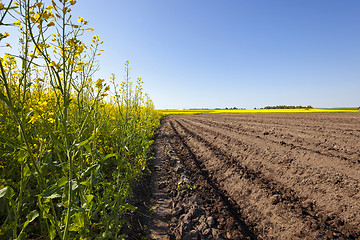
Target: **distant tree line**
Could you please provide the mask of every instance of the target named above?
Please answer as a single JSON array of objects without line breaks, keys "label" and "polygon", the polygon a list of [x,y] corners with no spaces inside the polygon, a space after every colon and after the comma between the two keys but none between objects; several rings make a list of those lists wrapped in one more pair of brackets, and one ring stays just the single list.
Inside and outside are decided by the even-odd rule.
[{"label": "distant tree line", "polygon": [[310,105],[306,106],[300,106],[302,105],[296,106],[292,106],[282,105],[279,105],[275,106],[267,106],[263,108],[266,109],[299,109],[310,108],[314,108]]}]

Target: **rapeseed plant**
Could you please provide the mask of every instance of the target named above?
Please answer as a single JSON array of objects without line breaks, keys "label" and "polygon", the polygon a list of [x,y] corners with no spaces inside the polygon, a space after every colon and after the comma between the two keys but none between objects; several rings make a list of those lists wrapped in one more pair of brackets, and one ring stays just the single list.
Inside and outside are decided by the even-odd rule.
[{"label": "rapeseed plant", "polygon": [[[76,4],[75,0],[42,1],[18,0],[0,4],[1,25],[6,20],[20,31],[20,52],[16,55],[6,54],[0,57],[0,197],[0,238],[25,239],[31,238],[70,239],[98,238],[105,239],[117,239],[125,237],[120,231],[126,223],[123,217],[124,212],[136,210],[127,200],[131,195],[130,184],[139,177],[146,166],[148,150],[152,142],[148,140],[158,128],[159,116],[147,94],[143,93],[142,79],[138,78],[134,86],[130,79],[129,61],[125,62],[125,81],[118,83],[114,74],[110,77],[111,88],[104,79],[93,80],[94,74],[99,67],[96,58],[104,51],[100,47],[102,43],[98,35],[94,35],[89,46],[83,42],[84,31],[93,31],[84,18],[80,17],[73,23],[71,16],[71,8]],[[6,40],[9,34],[5,32],[0,34],[0,46]],[[7,42],[6,47],[11,48]]]}]

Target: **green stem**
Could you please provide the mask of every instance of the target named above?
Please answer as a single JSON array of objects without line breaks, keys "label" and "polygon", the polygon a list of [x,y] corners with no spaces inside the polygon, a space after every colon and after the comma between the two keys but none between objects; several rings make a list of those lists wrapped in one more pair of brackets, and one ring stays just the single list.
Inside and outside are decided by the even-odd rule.
[{"label": "green stem", "polygon": [[13,236],[15,240],[17,237],[17,226],[20,214],[21,207],[22,203],[22,200],[24,188],[24,173],[23,175],[24,169],[24,162],[21,162],[21,174],[20,189],[19,196],[17,204],[17,208],[15,212],[15,226],[13,230]]},{"label": "green stem", "polygon": [[[69,163],[69,168],[68,181],[69,185],[68,194],[68,207],[66,215],[65,227],[63,235],[63,240],[68,239],[68,235],[70,222],[72,203],[73,205],[72,198],[73,192],[72,188],[73,168],[73,162],[70,150],[70,147],[68,135],[68,107],[70,100],[70,94],[69,89],[71,84],[67,80],[68,77],[72,77],[67,74],[66,67],[66,60],[67,60],[65,44],[66,38],[66,30],[65,32],[66,24],[66,12],[63,12],[62,21],[63,19],[62,26],[62,49],[63,57],[62,55],[63,61],[63,88],[64,86],[63,93],[63,117],[62,122],[64,130],[64,135],[65,147],[67,151],[66,155]],[[66,5],[66,2],[63,0],[63,9]]]},{"label": "green stem", "polygon": [[[32,165],[35,169],[35,172],[39,173],[36,176],[37,180],[42,188],[41,190],[43,190],[47,189],[46,184],[43,178],[42,173],[37,165],[31,149],[31,147],[25,131],[25,128],[17,112],[14,107],[13,101],[12,101],[10,88],[9,88],[2,62],[0,59],[0,67],[7,96],[7,99],[4,99],[5,104],[6,104],[11,112],[12,112],[17,123],[21,134],[22,140],[25,145],[29,155]],[[57,219],[55,210],[54,206],[52,202],[50,202],[51,209],[55,220],[56,226],[55,226],[58,233],[58,234],[61,233]],[[30,169],[31,167],[32,166],[28,164]]]}]

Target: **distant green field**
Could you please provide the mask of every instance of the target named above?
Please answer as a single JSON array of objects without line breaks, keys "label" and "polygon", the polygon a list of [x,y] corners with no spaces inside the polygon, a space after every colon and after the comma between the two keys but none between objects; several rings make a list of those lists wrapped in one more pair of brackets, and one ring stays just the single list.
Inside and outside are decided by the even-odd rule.
[{"label": "distant green field", "polygon": [[164,115],[184,115],[197,114],[220,113],[311,113],[332,113],[349,112],[347,113],[354,112],[358,112],[358,108],[333,108],[329,109],[311,108],[303,108],[301,109],[205,109],[207,110],[202,109],[180,110],[157,110],[160,112]]}]

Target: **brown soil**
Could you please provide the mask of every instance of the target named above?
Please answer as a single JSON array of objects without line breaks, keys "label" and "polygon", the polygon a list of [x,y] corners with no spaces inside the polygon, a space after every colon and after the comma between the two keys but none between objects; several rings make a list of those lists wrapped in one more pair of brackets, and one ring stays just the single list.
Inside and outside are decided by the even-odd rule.
[{"label": "brown soil", "polygon": [[153,214],[154,222],[150,230],[153,239],[360,239],[360,114],[345,113],[329,114],[305,113],[277,114],[258,114],[219,114],[176,116],[166,117],[162,123],[162,129],[155,143],[157,160],[155,161]]}]

